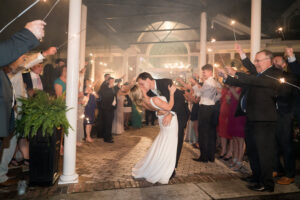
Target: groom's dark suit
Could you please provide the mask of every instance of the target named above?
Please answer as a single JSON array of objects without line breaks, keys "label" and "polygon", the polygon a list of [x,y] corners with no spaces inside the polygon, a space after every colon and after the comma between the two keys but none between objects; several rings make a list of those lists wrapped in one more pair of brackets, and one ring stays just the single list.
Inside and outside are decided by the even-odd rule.
[{"label": "groom's dark suit", "polygon": [[[175,93],[174,94],[174,105],[172,109],[172,111],[176,113],[177,114],[178,122],[178,142],[177,151],[176,164],[175,168],[177,168],[178,162],[181,152],[183,143],[184,133],[184,129],[186,126],[187,121],[190,113],[187,103],[185,101],[185,97],[183,96],[184,92],[180,90],[177,89]],[[155,79],[156,83],[157,89],[161,96],[165,96],[169,102],[170,96],[168,86],[173,84],[171,79]],[[147,94],[150,97],[157,96],[150,89]]]}]

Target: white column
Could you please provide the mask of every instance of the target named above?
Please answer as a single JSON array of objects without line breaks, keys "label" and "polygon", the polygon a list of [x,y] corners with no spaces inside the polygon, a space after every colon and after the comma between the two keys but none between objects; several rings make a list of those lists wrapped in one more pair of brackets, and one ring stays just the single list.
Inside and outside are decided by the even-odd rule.
[{"label": "white column", "polygon": [[261,36],[261,0],[252,0],[251,3],[251,60],[253,61],[255,57],[255,54],[260,50]]},{"label": "white column", "polygon": [[206,63],[206,53],[207,33],[207,25],[206,12],[202,12],[201,14],[200,33],[200,48],[199,65],[199,71],[201,77],[201,69]]},{"label": "white column", "polygon": [[[83,5],[81,7],[81,16],[80,39],[80,65],[79,70],[83,69],[85,66],[85,58],[86,40],[86,31],[87,13],[87,6]],[[84,82],[84,74],[82,74],[79,79],[80,81],[80,92],[84,91],[83,90]]]},{"label": "white column", "polygon": [[80,31],[81,9],[82,0],[69,0],[69,18],[68,41],[67,64],[68,68],[67,73],[66,104],[68,108],[72,108],[67,112],[67,118],[70,124],[74,129],[69,128],[68,132],[69,132],[68,136],[64,135],[64,149],[63,172],[61,176],[60,175],[59,184],[78,183],[78,176],[75,171],[76,157],[76,141],[77,113],[78,91],[79,67],[80,45]]}]

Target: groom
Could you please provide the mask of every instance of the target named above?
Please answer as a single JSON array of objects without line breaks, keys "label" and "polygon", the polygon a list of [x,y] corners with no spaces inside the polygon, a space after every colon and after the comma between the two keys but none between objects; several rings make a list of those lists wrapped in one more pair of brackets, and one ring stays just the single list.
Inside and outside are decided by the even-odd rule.
[{"label": "groom", "polygon": [[[178,122],[178,139],[177,152],[176,163],[175,168],[177,168],[178,163],[182,148],[184,135],[184,129],[186,126],[190,111],[189,112],[188,106],[183,95],[183,91],[181,91],[177,89],[175,92],[174,97],[174,105],[172,109],[172,111],[176,113],[177,114]],[[164,96],[169,102],[169,96],[170,98],[168,86],[173,84],[171,79],[153,79],[153,78],[149,73],[145,72],[144,72],[140,74],[139,75],[136,80],[141,88],[141,89],[146,91],[148,96],[150,97],[157,96]],[[169,125],[172,119],[172,114],[170,113],[164,117],[163,122],[164,125]],[[172,177],[175,176],[175,169],[174,171]]]}]

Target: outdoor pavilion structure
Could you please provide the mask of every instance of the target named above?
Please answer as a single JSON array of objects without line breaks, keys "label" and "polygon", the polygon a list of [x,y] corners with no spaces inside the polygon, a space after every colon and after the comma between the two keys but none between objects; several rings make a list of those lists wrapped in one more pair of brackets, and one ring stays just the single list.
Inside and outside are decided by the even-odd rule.
[{"label": "outdoor pavilion structure", "polygon": [[[82,4],[82,0],[69,0],[69,14],[68,37],[67,64],[68,65],[67,78],[66,101],[67,107],[72,108],[67,113],[67,117],[71,125],[68,136],[64,135],[64,149],[63,170],[59,180],[59,184],[63,184],[78,183],[78,175],[76,172],[76,135],[77,131],[75,127],[77,127],[77,107],[78,87],[73,87],[78,85],[79,79],[79,71],[84,65],[84,60],[86,53],[85,48],[87,16],[88,8]],[[251,3],[251,57],[252,60],[256,52],[260,50],[261,38],[261,0],[252,0]],[[196,41],[181,41],[184,42],[196,42],[200,43],[200,51],[198,63],[198,71],[200,74],[201,67],[207,63],[207,46],[209,42],[207,42],[207,14],[204,8],[200,12],[200,22],[199,26],[200,30],[200,40]],[[138,53],[138,48],[132,47],[132,46],[125,51],[125,59],[122,60],[123,71],[126,75],[129,69],[128,60],[128,56],[133,51]],[[154,28],[151,30],[146,30],[141,33],[142,34],[146,32],[155,34],[162,31]],[[173,32],[176,28],[174,26],[164,31]],[[172,41],[163,40],[162,42],[160,37],[159,42],[172,43]],[[191,27],[182,27],[181,29],[191,30]],[[139,56],[137,60],[139,62],[144,61]],[[137,40],[137,45],[142,45],[141,41]],[[95,68],[92,71],[92,76],[95,76]],[[128,79],[128,75],[124,80]],[[96,55],[91,54],[92,57]]]}]

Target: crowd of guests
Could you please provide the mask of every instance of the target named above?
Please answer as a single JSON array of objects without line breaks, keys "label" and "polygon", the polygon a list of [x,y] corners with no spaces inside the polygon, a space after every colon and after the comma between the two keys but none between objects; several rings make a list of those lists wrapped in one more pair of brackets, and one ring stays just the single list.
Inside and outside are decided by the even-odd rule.
[{"label": "crowd of guests", "polygon": [[[15,118],[17,117],[14,109],[15,105],[15,98],[19,95],[31,95],[33,92],[26,92],[24,87],[22,87],[23,83],[23,79],[21,83],[20,80],[24,78],[20,72],[19,67],[28,68],[34,67],[33,70],[34,81],[31,83],[40,88],[41,84],[38,74],[40,70],[39,66],[34,66],[42,60],[48,53],[52,54],[52,49],[43,53],[38,54],[31,60],[24,59],[22,55],[36,47],[44,36],[44,27],[46,23],[40,20],[28,22],[22,30],[14,34],[10,39],[0,42],[0,119],[0,150],[1,154],[0,173],[0,183],[6,182],[8,179],[7,174],[8,170],[8,166],[14,155],[17,144],[17,136],[13,134]],[[23,151],[24,159],[24,163],[28,162],[28,158],[26,161],[26,156],[28,156],[27,144],[21,141],[19,145],[20,150]],[[16,95],[15,96],[13,90],[15,90]]]},{"label": "crowd of guests", "polygon": [[[292,146],[293,131],[291,122],[295,118],[300,125],[300,91],[286,83],[298,84],[300,73],[300,67],[292,48],[286,48],[284,57],[280,56],[273,57],[272,51],[264,50],[257,53],[253,64],[237,43],[235,48],[241,59],[232,61],[227,67],[214,69],[209,63],[202,67],[202,73],[201,80],[196,73],[186,82],[178,77],[177,81],[184,92],[185,99],[189,104],[191,115],[187,126],[185,139],[200,150],[200,156],[193,160],[197,162],[214,162],[217,146],[220,146],[219,158],[229,162],[229,166],[235,171],[240,171],[246,154],[250,164],[252,175],[243,179],[249,183],[249,189],[259,191],[274,191],[274,177],[278,176],[277,184],[289,184],[294,182],[295,172],[295,161]],[[32,97],[36,90],[42,90],[55,97],[64,96],[66,91],[67,66],[65,60],[57,59],[54,64],[48,64],[44,66],[43,61],[46,57],[56,54],[56,48],[52,47],[40,53],[36,53],[29,56],[24,54],[39,44],[44,35],[44,21],[34,21],[27,24],[23,30],[17,33],[9,40],[0,43],[0,79],[1,83],[0,98],[0,147],[2,151],[0,167],[0,183],[7,181],[8,165],[30,165],[28,138],[23,138],[22,133],[13,134],[14,119],[20,117],[14,107],[20,103],[14,99],[21,97]],[[96,92],[95,85],[91,80],[85,79],[85,68],[80,71],[78,103],[77,145],[81,146],[84,140],[89,143],[93,142],[92,133],[94,129],[98,138],[103,138],[104,142],[114,143],[113,136],[121,134],[131,126],[135,128],[142,128],[142,118],[141,111],[132,102],[129,94],[136,81],[123,83],[123,78],[115,79],[109,74],[104,74],[104,81]],[[146,125],[154,125],[156,117],[153,111],[145,110]],[[63,154],[63,137],[61,143],[61,154]],[[283,167],[280,161],[281,155],[284,162]],[[7,142],[9,148],[3,148]],[[16,158],[21,154],[22,160]]]},{"label": "crowd of guests", "polygon": [[[57,47],[51,47],[44,51],[37,53],[25,54],[30,50],[37,46],[44,35],[44,29],[45,23],[39,20],[28,23],[23,30],[15,34],[8,40],[0,43],[0,51],[1,55],[0,86],[0,122],[1,126],[0,137],[0,183],[7,183],[8,178],[7,174],[9,165],[16,166],[29,166],[30,161],[29,152],[29,140],[23,136],[23,133],[15,133],[14,129],[15,119],[20,117],[20,107],[21,103],[17,98],[26,98],[33,97],[37,90],[47,92],[50,96],[66,98],[67,61],[63,59],[56,59],[54,63],[44,63],[48,56],[54,56],[57,52]],[[93,142],[92,135],[93,126],[96,133],[97,137],[103,137],[105,142],[113,142],[112,135],[116,135],[121,134],[131,126],[135,128],[141,128],[142,124],[141,112],[133,105],[129,95],[129,91],[133,83],[126,83],[122,84],[122,78],[116,80],[105,73],[105,80],[98,91],[94,91],[95,85],[91,80],[85,78],[86,67],[79,72],[78,101],[77,146],[81,146],[83,141],[90,143]],[[63,137],[61,137],[60,154],[63,155]]]},{"label": "crowd of guests", "polygon": [[104,74],[104,80],[100,87],[98,91],[98,96],[99,96],[97,104],[98,113],[95,126],[97,134],[97,138],[103,138],[104,142],[113,143],[113,135],[117,135],[121,134],[131,126],[133,128],[138,129],[142,127],[142,111],[137,109],[137,107],[133,104],[131,99],[129,96],[130,89],[135,85],[135,81],[128,82],[122,83],[122,77],[118,79],[114,79],[110,74]]},{"label": "crowd of guests", "polygon": [[[191,115],[187,128],[186,141],[190,142],[196,148],[200,148],[200,157],[193,159],[198,162],[213,162],[215,158],[216,146],[220,146],[219,158],[228,161],[230,167],[235,171],[241,170],[245,156],[249,161],[252,175],[241,180],[249,182],[248,188],[257,191],[274,191],[274,180],[276,176],[276,183],[285,185],[293,183],[295,179],[295,160],[293,150],[293,133],[292,120],[295,119],[300,125],[299,116],[299,89],[290,84],[299,85],[300,67],[292,48],[286,48],[284,56],[273,56],[272,52],[264,50],[257,53],[253,64],[243,51],[240,45],[236,44],[235,49],[240,56],[241,60],[233,60],[227,67],[214,69],[216,73],[213,79],[213,67],[208,64],[202,67],[202,80],[196,74],[186,83],[181,79],[177,79],[185,92],[185,96],[190,105]],[[281,156],[284,165],[281,164]]]}]

